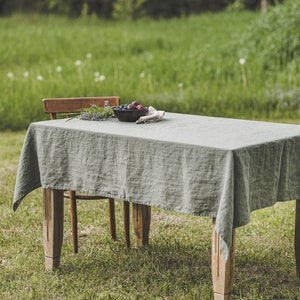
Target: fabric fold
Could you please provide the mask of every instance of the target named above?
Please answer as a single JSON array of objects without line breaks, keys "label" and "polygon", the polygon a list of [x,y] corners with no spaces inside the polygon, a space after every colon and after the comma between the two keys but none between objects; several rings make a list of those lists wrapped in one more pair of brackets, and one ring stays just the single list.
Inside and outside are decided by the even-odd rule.
[{"label": "fabric fold", "polygon": [[147,115],[139,118],[136,122],[136,124],[139,124],[149,122],[156,122],[162,120],[163,117],[165,113],[164,111],[159,111],[154,108],[155,107],[149,106]]}]

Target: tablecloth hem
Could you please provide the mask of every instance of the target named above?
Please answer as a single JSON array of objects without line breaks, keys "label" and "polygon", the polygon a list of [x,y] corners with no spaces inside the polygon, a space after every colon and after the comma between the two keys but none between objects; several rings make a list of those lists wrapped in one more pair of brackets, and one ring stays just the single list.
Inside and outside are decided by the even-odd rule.
[{"label": "tablecloth hem", "polygon": [[39,184],[36,184],[27,189],[27,191],[23,193],[15,195],[14,199],[13,200],[13,210],[16,211],[18,207],[21,202],[29,193],[38,188],[41,187],[41,184],[37,183]]},{"label": "tablecloth hem", "polygon": [[204,211],[199,213],[195,213],[194,211],[185,209],[167,206],[162,205],[159,203],[148,201],[140,201],[136,199],[132,198],[128,199],[128,198],[125,199],[114,194],[109,193],[105,192],[105,193],[88,189],[81,189],[73,187],[62,186],[54,185],[56,186],[50,185],[45,185],[37,184],[27,189],[27,191],[21,194],[16,194],[13,203],[13,210],[16,211],[18,207],[21,202],[29,193],[38,188],[41,187],[44,189],[61,190],[66,191],[73,190],[79,192],[95,195],[100,195],[104,197],[111,198],[123,201],[125,201],[152,206],[162,209],[176,212],[181,213],[185,213],[196,216],[200,216],[207,217],[216,218],[216,213]]}]

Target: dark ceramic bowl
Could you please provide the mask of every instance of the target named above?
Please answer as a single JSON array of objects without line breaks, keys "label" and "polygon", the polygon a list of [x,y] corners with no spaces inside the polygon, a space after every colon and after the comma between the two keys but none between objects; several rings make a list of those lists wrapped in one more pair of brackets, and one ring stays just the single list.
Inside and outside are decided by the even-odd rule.
[{"label": "dark ceramic bowl", "polygon": [[113,109],[114,114],[118,119],[119,121],[130,122],[135,122],[141,117],[146,115],[148,111],[146,108],[142,110],[123,110]]}]

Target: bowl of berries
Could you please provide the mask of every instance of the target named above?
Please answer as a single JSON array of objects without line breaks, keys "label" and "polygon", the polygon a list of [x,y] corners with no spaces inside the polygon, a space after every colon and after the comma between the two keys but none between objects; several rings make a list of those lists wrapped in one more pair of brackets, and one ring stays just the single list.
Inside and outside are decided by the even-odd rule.
[{"label": "bowl of berries", "polygon": [[113,108],[113,110],[115,117],[117,117],[119,121],[128,122],[135,122],[141,117],[146,115],[148,111],[149,110],[137,101],[134,101],[129,104],[122,104],[118,106]]}]

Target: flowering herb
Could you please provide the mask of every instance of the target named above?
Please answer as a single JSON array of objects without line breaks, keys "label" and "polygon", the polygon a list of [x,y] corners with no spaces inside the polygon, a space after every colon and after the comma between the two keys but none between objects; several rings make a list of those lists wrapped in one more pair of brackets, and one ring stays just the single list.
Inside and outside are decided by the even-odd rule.
[{"label": "flowering herb", "polygon": [[112,108],[110,107],[99,107],[94,104],[92,104],[90,108],[86,108],[82,109],[82,111],[79,117],[80,119],[84,120],[99,121],[104,120],[114,115]]}]

